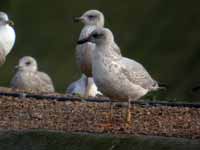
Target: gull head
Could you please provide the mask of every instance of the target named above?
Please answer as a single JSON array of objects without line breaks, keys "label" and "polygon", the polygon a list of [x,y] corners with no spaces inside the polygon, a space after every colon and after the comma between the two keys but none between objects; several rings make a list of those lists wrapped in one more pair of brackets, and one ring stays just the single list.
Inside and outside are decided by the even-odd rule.
[{"label": "gull head", "polygon": [[97,10],[90,10],[86,11],[81,17],[75,17],[74,20],[76,22],[81,22],[85,25],[94,25],[99,27],[103,27],[104,25],[104,17],[103,13]]},{"label": "gull head", "polygon": [[18,70],[23,71],[37,71],[37,64],[36,60],[32,57],[28,56],[23,56],[25,57],[22,57],[19,61],[18,65],[14,67]]},{"label": "gull head", "polygon": [[113,33],[107,28],[98,28],[94,30],[87,38],[79,40],[77,43],[79,44],[83,44],[87,42],[91,42],[97,45],[97,46],[102,45],[108,45],[113,43],[114,41]]},{"label": "gull head", "polygon": [[4,12],[0,12],[0,25],[8,25],[13,26],[14,24],[14,22],[8,18],[8,15]]}]

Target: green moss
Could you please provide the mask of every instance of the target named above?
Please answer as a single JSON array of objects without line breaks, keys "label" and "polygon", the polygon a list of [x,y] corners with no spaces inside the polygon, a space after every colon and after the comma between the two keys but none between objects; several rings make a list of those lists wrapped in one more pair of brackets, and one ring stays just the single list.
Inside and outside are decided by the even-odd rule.
[{"label": "green moss", "polygon": [[138,136],[130,137],[125,137],[106,135],[102,135],[80,134],[66,134],[58,132],[36,131],[29,131],[25,132],[3,132],[0,137],[0,150],[58,150],[200,150],[200,142],[197,140],[181,139],[175,138],[153,137],[142,137]]}]

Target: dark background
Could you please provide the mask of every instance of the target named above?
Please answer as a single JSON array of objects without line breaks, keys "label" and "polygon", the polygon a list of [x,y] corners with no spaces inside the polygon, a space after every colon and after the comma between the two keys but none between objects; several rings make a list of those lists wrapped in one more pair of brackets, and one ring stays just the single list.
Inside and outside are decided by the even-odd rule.
[{"label": "dark background", "polygon": [[121,48],[123,55],[141,62],[155,79],[169,85],[168,91],[161,92],[159,99],[170,100],[178,100],[199,101],[200,91],[192,92],[192,88],[199,84],[200,85],[200,34],[200,1],[191,0],[191,1],[184,0],[180,1],[156,0],[142,0],[138,1],[128,0],[124,1],[108,0],[60,0],[56,1],[44,0],[0,0],[0,10],[8,13],[11,19],[15,22],[16,38],[16,42],[12,52],[9,55],[5,64],[0,69],[0,86],[9,86],[9,83],[14,73],[14,65],[18,64],[18,59],[23,56],[28,55],[35,57],[38,61],[40,70],[47,72],[52,78],[58,92],[64,92],[68,84],[80,77],[80,72],[76,65],[75,58],[75,47],[82,25],[80,24],[74,24],[72,18],[80,15],[88,9],[98,9],[103,12],[106,18],[105,25],[113,31],[116,41]]}]

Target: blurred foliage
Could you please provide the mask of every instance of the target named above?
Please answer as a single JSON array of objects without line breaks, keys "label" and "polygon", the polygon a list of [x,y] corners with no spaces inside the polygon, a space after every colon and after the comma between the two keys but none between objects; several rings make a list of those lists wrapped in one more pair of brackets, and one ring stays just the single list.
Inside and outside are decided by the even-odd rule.
[{"label": "blurred foliage", "polygon": [[13,66],[17,63],[19,58],[25,55],[30,55],[36,58],[39,64],[40,70],[47,72],[52,78],[55,84],[56,88],[59,92],[64,92],[68,84],[80,77],[80,72],[76,65],[75,58],[75,47],[82,25],[73,23],[72,18],[80,15],[85,11],[89,9],[99,9],[105,14],[106,20],[106,26],[112,30],[115,36],[115,40],[121,48],[123,55],[134,59],[142,63],[156,80],[160,81],[169,85],[169,89],[165,92],[161,93],[158,99],[181,100],[189,99],[191,101],[198,101],[200,97],[200,93],[193,93],[190,89],[200,83],[199,77],[200,73],[199,64],[200,66],[200,41],[199,43],[200,35],[200,8],[199,10],[200,1],[188,1],[184,0],[180,1],[165,1],[156,0],[152,1],[146,0],[135,1],[129,0],[125,1],[103,0],[61,0],[57,1],[41,0],[43,1],[23,0],[14,1],[8,0],[0,0],[0,10],[7,12],[12,20],[14,20],[17,37],[16,43],[5,64],[0,69],[1,74],[0,81],[0,86],[9,86],[10,79],[14,73]]}]

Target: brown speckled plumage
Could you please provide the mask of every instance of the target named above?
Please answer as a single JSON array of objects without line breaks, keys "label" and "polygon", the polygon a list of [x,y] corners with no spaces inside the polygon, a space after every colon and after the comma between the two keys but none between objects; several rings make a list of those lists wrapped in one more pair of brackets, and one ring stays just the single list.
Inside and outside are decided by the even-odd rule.
[{"label": "brown speckled plumage", "polygon": [[107,96],[121,100],[125,100],[129,99],[133,100],[137,100],[148,92],[158,89],[158,85],[156,81],[151,78],[151,77],[144,67],[139,63],[135,61],[128,58],[124,57],[117,53],[118,46],[115,46],[114,38],[112,33],[109,29],[103,28],[98,28],[90,34],[92,35],[81,41],[85,42],[92,42],[96,44],[94,51],[92,54],[92,62],[93,60],[92,71],[94,80],[98,87],[101,92]]},{"label": "brown speckled plumage", "polygon": [[21,58],[19,62],[18,69],[11,82],[11,87],[14,88],[26,90],[29,90],[39,92],[54,92],[55,90],[51,79],[46,73],[38,71],[37,68],[37,63],[35,59],[29,56],[27,56],[22,58]]},{"label": "brown speckled plumage", "polygon": [[[90,36],[82,40],[77,41],[79,45],[86,42],[91,42],[96,44],[95,48],[92,54],[92,74],[95,82],[98,88],[104,95],[117,100],[122,101],[128,101],[127,118],[127,126],[130,127],[131,122],[131,100],[134,101],[138,100],[150,91],[157,90],[158,86],[157,82],[151,78],[149,74],[141,64],[135,61],[125,57],[117,53],[116,49],[120,49],[116,46],[112,32],[108,29],[104,28],[98,28],[92,32]],[[112,109],[111,111],[111,117],[112,115]]]}]

